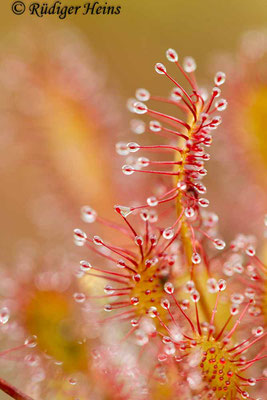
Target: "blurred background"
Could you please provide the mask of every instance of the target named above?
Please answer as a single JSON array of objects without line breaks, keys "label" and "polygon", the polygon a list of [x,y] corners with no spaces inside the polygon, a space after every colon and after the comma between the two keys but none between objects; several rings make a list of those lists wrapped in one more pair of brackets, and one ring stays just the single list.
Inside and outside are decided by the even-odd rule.
[{"label": "blurred background", "polygon": [[[266,28],[267,9],[265,0],[207,0],[203,1],[195,0],[109,0],[122,7],[120,15],[69,16],[63,21],[54,16],[34,17],[29,15],[15,16],[11,10],[11,0],[1,2],[0,27],[0,80],[1,84],[0,101],[0,159],[1,201],[0,216],[2,230],[0,244],[2,269],[11,269],[13,265],[18,266],[17,254],[25,244],[36,247],[41,258],[56,245],[70,254],[74,251],[72,241],[72,229],[79,224],[79,211],[81,206],[88,203],[108,215],[112,212],[112,204],[126,202],[134,196],[134,188],[127,192],[121,172],[121,163],[114,150],[116,141],[133,137],[128,128],[130,116],[125,107],[127,98],[133,96],[137,87],[144,87],[156,94],[167,94],[170,88],[164,79],[159,79],[154,70],[154,62],[165,61],[165,50],[171,46],[182,56],[192,55],[198,63],[197,75],[199,83],[209,85],[217,69],[229,68],[230,80],[224,95],[232,106],[227,112],[225,126],[221,128],[215,148],[207,182],[211,208],[222,215],[222,231],[228,239],[240,231],[258,233],[263,227],[263,211],[266,204],[266,166],[263,161],[266,157],[263,136],[266,118],[262,104],[267,104],[266,69],[261,52],[251,61],[250,50],[264,41],[261,36],[244,45],[244,34],[249,31],[261,31]],[[249,115],[252,106],[249,102],[258,89],[260,94],[254,103],[255,114]],[[64,0],[63,4],[80,5],[83,0]],[[257,73],[258,56],[265,67]],[[244,127],[248,127],[248,139],[243,140]],[[235,209],[242,203],[241,213],[236,217]],[[233,120],[236,112],[243,117]],[[235,91],[233,82],[238,83]],[[248,156],[252,151],[255,157]]]}]

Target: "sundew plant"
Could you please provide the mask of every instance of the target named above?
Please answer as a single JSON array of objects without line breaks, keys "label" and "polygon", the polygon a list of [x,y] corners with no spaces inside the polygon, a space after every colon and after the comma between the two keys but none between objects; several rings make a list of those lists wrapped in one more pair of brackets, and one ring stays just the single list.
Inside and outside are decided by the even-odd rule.
[{"label": "sundew plant", "polygon": [[[218,216],[208,210],[209,202],[205,197],[206,188],[202,181],[207,173],[206,164],[210,158],[207,150],[212,144],[214,133],[223,120],[219,114],[227,108],[227,101],[221,97],[221,87],[227,78],[223,72],[217,72],[214,79],[214,86],[209,94],[199,88],[195,77],[196,61],[188,56],[181,65],[175,50],[169,48],[165,55],[187,82],[188,90],[183,87],[162,63],[157,63],[154,69],[174,87],[169,98],[165,98],[141,89],[136,90],[136,98],[129,101],[129,110],[149,119],[132,121],[133,131],[138,134],[149,132],[158,137],[158,144],[148,145],[134,142],[117,144],[117,153],[123,156],[138,153],[138,158],[131,157],[122,168],[124,174],[144,173],[157,176],[158,180],[147,181],[146,188],[148,192],[146,201],[133,206],[115,205],[114,210],[120,217],[125,226],[113,224],[98,217],[96,212],[87,206],[82,209],[83,221],[102,223],[126,235],[128,245],[123,245],[115,239],[111,244],[98,236],[89,237],[83,230],[75,229],[74,236],[77,245],[85,245],[108,261],[109,268],[96,267],[86,260],[81,261],[80,268],[83,275],[98,271],[100,279],[110,280],[105,289],[105,297],[109,302],[104,306],[105,312],[112,312],[112,318],[126,321],[131,326],[126,338],[135,337],[139,346],[145,346],[149,342],[156,350],[155,368],[158,361],[167,375],[171,363],[176,363],[177,376],[183,374],[184,380],[176,388],[176,393],[173,398],[196,399],[254,399],[254,386],[261,385],[266,378],[261,362],[265,357],[263,318],[265,310],[265,287],[264,283],[266,268],[256,254],[253,238],[240,235],[228,246],[217,234]],[[235,274],[245,275],[237,293],[229,288],[227,278]],[[172,111],[168,113],[159,111],[162,103],[167,103]],[[144,328],[144,321],[150,319],[150,329]],[[184,112],[184,118],[177,118],[177,110]],[[238,258],[238,262],[230,262],[233,254]],[[86,299],[86,294],[79,294],[82,298]],[[147,377],[154,379],[150,371]],[[148,389],[147,398],[152,398]]]},{"label": "sundew plant", "polygon": [[[267,374],[264,364],[266,359],[266,334],[264,328],[266,320],[266,267],[257,254],[255,237],[239,234],[226,244],[218,232],[219,217],[209,209],[210,205],[206,195],[207,190],[202,181],[207,174],[210,156],[208,151],[216,137],[216,130],[222,122],[221,114],[227,107],[227,100],[221,97],[221,91],[227,75],[220,71],[215,74],[213,87],[208,91],[199,87],[195,76],[196,62],[192,57],[186,57],[181,64],[176,50],[168,49],[166,55],[172,70],[161,63],[156,64],[155,71],[172,89],[169,97],[164,97],[142,88],[136,91],[135,99],[129,99],[128,110],[137,115],[131,122],[132,131],[141,139],[129,143],[119,142],[116,146],[116,153],[127,158],[121,170],[127,176],[130,192],[132,175],[146,174],[145,184],[140,184],[139,199],[132,199],[131,204],[114,205],[116,220],[112,221],[98,215],[97,211],[86,205],[81,208],[81,219],[90,225],[89,229],[74,229],[74,243],[82,248],[83,258],[73,272],[80,288],[72,294],[72,301],[88,313],[93,313],[99,336],[94,346],[86,334],[78,342],[84,348],[88,343],[87,356],[91,368],[63,373],[56,386],[51,372],[40,384],[35,376],[34,384],[43,386],[36,399],[47,399],[47,387],[52,399],[88,399],[153,400],[162,399],[177,400],[219,400],[264,399]],[[32,399],[3,380],[0,388],[15,399]],[[92,294],[90,280],[102,284],[103,293]],[[27,338],[24,345],[38,351],[38,336],[34,340]],[[93,378],[103,390],[97,393],[88,390]],[[64,389],[60,396],[54,387],[59,385]],[[143,137],[153,135],[147,145]],[[4,309],[0,317],[6,318]],[[103,238],[106,230],[108,239]]]}]

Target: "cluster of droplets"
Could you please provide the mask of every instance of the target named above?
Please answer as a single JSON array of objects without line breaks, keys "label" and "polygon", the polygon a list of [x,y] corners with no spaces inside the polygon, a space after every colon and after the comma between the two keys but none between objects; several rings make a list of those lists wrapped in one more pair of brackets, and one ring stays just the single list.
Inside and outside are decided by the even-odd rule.
[{"label": "cluster of droplets", "polygon": [[[175,298],[175,288],[171,282],[167,282],[164,287],[166,294],[170,296],[170,300],[163,298],[161,306],[168,311],[176,325],[174,331],[170,324],[166,326],[160,318],[156,307],[151,307],[149,314],[152,319],[157,318],[166,329],[167,336],[162,336],[162,342],[164,346],[159,354],[158,360],[162,363],[167,363],[168,359],[173,358],[177,362],[184,373],[189,368],[200,366],[202,372],[202,376],[189,377],[187,372],[187,380],[191,388],[195,390],[200,388],[203,380],[202,394],[197,395],[196,399],[211,399],[252,398],[247,390],[244,390],[244,386],[251,387],[255,386],[257,382],[266,379],[264,373],[260,378],[248,377],[243,374],[246,370],[265,357],[262,350],[250,360],[244,355],[253,345],[264,338],[266,334],[262,326],[253,327],[248,338],[236,343],[232,343],[232,338],[245,316],[250,304],[254,303],[252,299],[247,299],[241,312],[239,308],[245,299],[243,295],[236,293],[231,296],[230,316],[220,331],[214,323],[219,304],[218,300],[221,292],[226,291],[226,281],[222,279],[208,278],[207,283],[207,289],[209,293],[217,295],[209,323],[200,321],[197,305],[201,298],[200,294],[196,289],[194,280],[188,281],[184,288],[189,295],[196,308],[196,319],[192,319],[192,314],[188,314],[189,306],[188,301],[178,302]],[[175,305],[190,324],[191,332],[184,331],[185,327],[175,320]],[[231,329],[227,331],[227,326],[233,318],[237,318]]]},{"label": "cluster of droplets", "polygon": [[[226,259],[223,264],[223,274],[233,281],[233,288],[237,288],[241,287],[245,293],[239,296],[242,300],[247,299],[253,299],[253,303],[248,310],[251,316],[256,317],[263,315],[266,319],[266,267],[257,255],[256,252],[256,240],[254,236],[248,236],[240,234],[230,243],[230,248],[231,252],[227,255]],[[238,279],[235,279],[236,275],[240,275]],[[240,281],[242,282],[242,286],[240,285]]]},{"label": "cluster of droplets", "polygon": [[[164,291],[162,281],[170,272],[176,261],[177,243],[170,243],[174,235],[172,230],[160,228],[157,224],[158,216],[154,209],[141,209],[135,212],[129,207],[115,205],[114,209],[126,224],[126,228],[98,216],[90,206],[84,206],[81,210],[81,217],[84,222],[89,223],[98,222],[123,234],[130,241],[128,245],[133,249],[133,244],[137,251],[129,251],[126,245],[110,244],[98,236],[88,237],[86,233],[79,229],[74,229],[74,243],[79,246],[86,245],[100,256],[109,260],[110,268],[97,267],[87,260],[82,260],[76,274],[78,278],[92,275],[110,282],[104,288],[104,295],[97,298],[108,298],[113,301],[104,305],[104,311],[109,312],[113,311],[117,312],[112,318],[119,319],[124,316],[131,321],[131,325],[137,332],[139,338],[142,331],[139,326],[142,320],[146,319],[151,306],[160,304]],[[83,303],[89,298],[84,292],[76,292],[73,296],[76,303]],[[133,225],[128,218],[133,213],[139,217]],[[137,340],[139,342],[148,338],[145,332],[142,338]]]},{"label": "cluster of droplets", "polygon": [[[168,60],[176,65],[187,81],[192,90],[192,94],[184,89],[172,76],[168,74],[166,66],[161,63],[155,64],[155,70],[158,74],[166,76],[176,86],[172,90],[169,98],[152,95],[147,89],[141,88],[136,90],[135,99],[128,100],[128,107],[131,112],[141,115],[145,114],[154,117],[146,124],[143,120],[132,119],[131,128],[133,132],[139,135],[148,132],[156,135],[161,134],[176,139],[176,143],[153,145],[141,145],[135,142],[126,143],[122,142],[117,143],[116,150],[119,155],[127,156],[126,162],[121,169],[125,175],[131,175],[135,172],[141,172],[167,178],[165,184],[165,192],[159,196],[153,195],[148,197],[145,206],[156,207],[164,203],[180,203],[179,208],[183,215],[179,215],[172,226],[167,227],[163,234],[166,239],[173,239],[181,223],[185,218],[194,230],[193,224],[203,218],[203,227],[205,220],[203,209],[209,207],[209,200],[200,196],[206,193],[206,186],[200,181],[208,173],[203,164],[210,159],[210,155],[204,151],[204,147],[209,147],[212,142],[212,132],[221,124],[222,120],[220,116],[214,116],[214,112],[226,110],[227,101],[220,98],[221,91],[220,87],[225,81],[226,77],[223,72],[216,73],[214,80],[215,85],[209,97],[205,90],[198,88],[195,78],[196,62],[192,57],[186,57],[181,67],[177,52],[172,49],[167,49],[166,56]],[[150,100],[159,103],[167,103],[175,106],[186,115],[185,121],[176,117],[150,108],[145,103]],[[141,150],[152,151],[166,154],[166,151],[174,153],[174,161],[153,160],[147,157],[141,156],[136,159],[131,156]],[[204,236],[212,241],[216,249],[221,250],[225,247],[224,241],[208,234],[201,232]],[[192,264],[200,264],[201,256],[193,244],[191,260]],[[194,235],[191,236],[192,242],[194,242]],[[165,167],[159,171],[158,167]],[[131,211],[137,209],[132,206]]]}]

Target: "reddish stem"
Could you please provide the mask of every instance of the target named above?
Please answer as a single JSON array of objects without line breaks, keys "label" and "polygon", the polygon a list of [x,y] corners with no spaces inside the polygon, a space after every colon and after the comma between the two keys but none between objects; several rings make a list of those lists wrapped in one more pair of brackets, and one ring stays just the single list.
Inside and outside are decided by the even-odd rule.
[{"label": "reddish stem", "polygon": [[7,394],[11,397],[16,400],[32,400],[34,399],[30,397],[23,393],[19,390],[4,380],[0,378],[0,390]]}]

